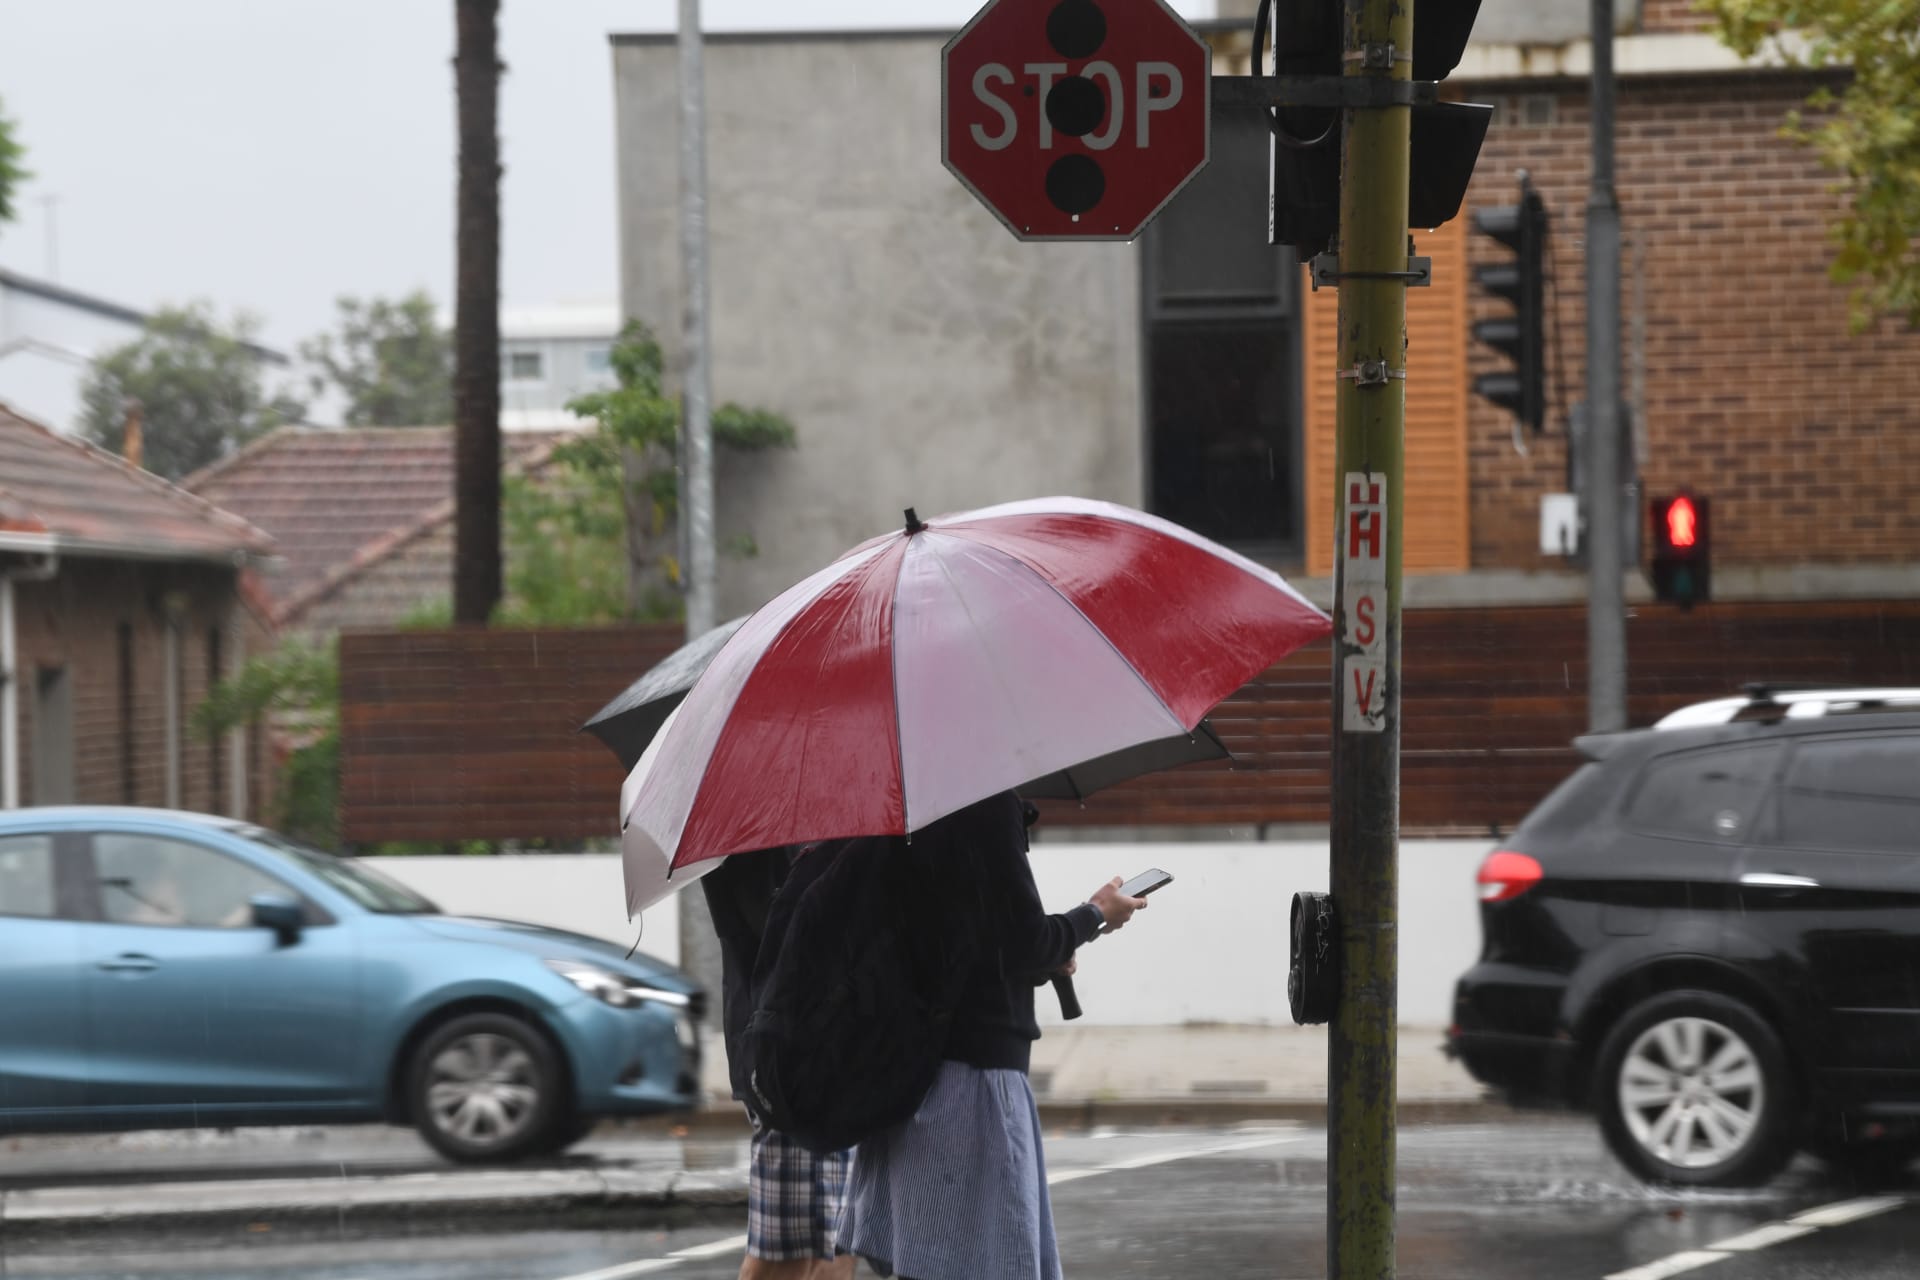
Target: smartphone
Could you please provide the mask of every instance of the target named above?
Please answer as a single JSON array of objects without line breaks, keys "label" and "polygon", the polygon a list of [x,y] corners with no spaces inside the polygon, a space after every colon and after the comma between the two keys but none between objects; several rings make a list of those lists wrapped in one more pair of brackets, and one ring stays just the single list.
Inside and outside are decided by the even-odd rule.
[{"label": "smartphone", "polygon": [[1143,897],[1149,895],[1170,882],[1173,878],[1169,873],[1157,868],[1151,868],[1131,879],[1121,886],[1119,891],[1121,895],[1129,897]]}]

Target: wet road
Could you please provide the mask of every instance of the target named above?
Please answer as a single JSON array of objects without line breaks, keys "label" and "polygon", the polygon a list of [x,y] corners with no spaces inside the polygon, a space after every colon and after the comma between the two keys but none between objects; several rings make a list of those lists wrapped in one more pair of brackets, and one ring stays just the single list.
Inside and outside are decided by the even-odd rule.
[{"label": "wet road", "polygon": [[[1401,1134],[1400,1274],[1420,1280],[1535,1280],[1539,1277],[1644,1280],[1697,1276],[1709,1280],[1891,1280],[1920,1273],[1920,1184],[1870,1194],[1827,1180],[1812,1162],[1802,1162],[1769,1189],[1749,1193],[1674,1193],[1643,1188],[1610,1161],[1589,1125],[1573,1118],[1541,1117],[1521,1124],[1414,1126]],[[1187,1280],[1324,1276],[1324,1134],[1302,1125],[1051,1135],[1048,1149],[1062,1246],[1069,1275]],[[646,1222],[512,1222],[506,1231],[452,1218],[383,1231],[351,1224],[233,1227],[130,1235],[98,1232],[0,1241],[0,1276],[140,1280],[224,1280],[268,1276],[297,1280],[612,1280],[655,1275],[677,1280],[731,1280],[737,1271],[745,1214],[729,1208]],[[696,1161],[711,1165],[739,1158],[741,1143],[723,1140],[697,1145]],[[621,1159],[618,1141],[589,1145],[593,1160]]]}]

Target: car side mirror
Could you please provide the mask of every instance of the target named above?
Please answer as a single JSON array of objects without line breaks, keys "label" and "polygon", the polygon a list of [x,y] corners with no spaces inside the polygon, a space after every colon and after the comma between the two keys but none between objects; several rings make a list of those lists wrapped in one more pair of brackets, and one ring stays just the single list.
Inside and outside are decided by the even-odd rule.
[{"label": "car side mirror", "polygon": [[290,945],[298,940],[304,925],[304,910],[301,904],[292,898],[274,894],[256,894],[249,899],[252,924],[256,927],[271,929],[275,932],[281,945]]}]

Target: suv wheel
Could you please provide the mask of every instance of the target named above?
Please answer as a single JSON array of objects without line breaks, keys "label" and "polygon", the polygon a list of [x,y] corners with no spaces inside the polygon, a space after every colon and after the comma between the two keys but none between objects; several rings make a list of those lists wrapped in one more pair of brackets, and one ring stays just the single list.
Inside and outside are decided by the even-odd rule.
[{"label": "suv wheel", "polygon": [[471,1163],[511,1160],[544,1148],[563,1116],[559,1060],[543,1035],[521,1019],[505,1014],[481,1013],[456,1017],[430,1033],[417,1047],[410,1067],[408,1095],[413,1123],[427,1142],[449,1159]]},{"label": "suv wheel", "polygon": [[1594,1100],[1605,1139],[1617,1159],[1649,1181],[1698,1186],[1751,1186],[1766,1182],[1791,1158],[1792,1081],[1780,1043],[1770,1026],[1745,1004],[1709,991],[1677,991],[1648,999],[1630,1010],[1607,1035],[1599,1055]]}]

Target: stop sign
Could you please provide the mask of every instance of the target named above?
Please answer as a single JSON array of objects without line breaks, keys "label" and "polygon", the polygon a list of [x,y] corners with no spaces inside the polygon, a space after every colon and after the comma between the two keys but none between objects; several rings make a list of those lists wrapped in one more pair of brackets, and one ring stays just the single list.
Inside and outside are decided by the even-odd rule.
[{"label": "stop sign", "polygon": [[989,0],[942,50],[943,160],[947,167],[1021,239],[1130,240],[1208,160],[1211,51],[1163,0]]}]

